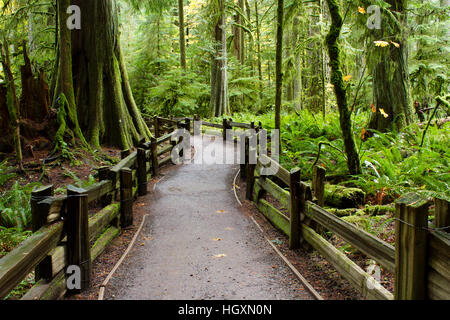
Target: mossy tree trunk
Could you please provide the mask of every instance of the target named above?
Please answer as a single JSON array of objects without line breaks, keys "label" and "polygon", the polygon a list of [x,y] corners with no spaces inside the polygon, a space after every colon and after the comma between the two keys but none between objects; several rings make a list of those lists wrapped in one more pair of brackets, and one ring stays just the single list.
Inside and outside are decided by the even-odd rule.
[{"label": "mossy tree trunk", "polygon": [[67,27],[66,21],[70,17],[67,13],[67,9],[70,5],[70,0],[57,0],[58,13],[59,33],[58,46],[59,50],[58,69],[55,92],[55,96],[53,100],[53,104],[58,110],[58,121],[59,127],[55,139],[55,146],[53,151],[57,152],[65,147],[65,137],[69,134],[72,144],[75,144],[75,138],[78,138],[81,143],[82,147],[89,147],[79,125],[74,90],[72,71],[72,55],[71,51],[72,45],[71,36],[71,32]]},{"label": "mossy tree trunk", "polygon": [[[73,82],[73,91],[67,90],[70,95],[66,95],[70,105],[76,101],[79,123],[81,129],[91,146],[98,149],[101,143],[125,149],[136,144],[142,139],[151,139],[151,134],[141,115],[133,97],[120,45],[118,14],[118,8],[116,0],[98,0],[94,1],[72,0],[71,4],[79,6],[81,10],[81,30],[69,31],[66,26],[67,17],[66,10],[71,1],[65,0],[60,0],[64,5],[60,13],[60,34],[71,33],[71,49],[69,49],[60,42],[60,70],[70,65],[74,73],[70,78]],[[63,56],[70,56],[72,61],[63,61]],[[70,41],[70,36],[65,41]]]},{"label": "mossy tree trunk", "polygon": [[340,124],[343,136],[345,151],[347,158],[347,164],[350,174],[361,174],[361,168],[359,156],[357,152],[352,130],[352,126],[351,113],[348,106],[348,97],[343,78],[343,74],[341,69],[340,54],[340,50],[338,42],[343,25],[343,21],[337,0],[327,0],[332,22],[329,33],[326,39],[330,60],[330,64],[332,72],[331,77],[331,81],[334,86],[340,117]]},{"label": "mossy tree trunk", "polygon": [[228,90],[228,79],[227,44],[226,23],[225,0],[217,0],[218,11],[216,24],[214,30],[215,52],[212,57],[211,70],[211,102],[210,102],[213,115],[217,117],[230,113]]},{"label": "mossy tree trunk", "polygon": [[186,71],[186,47],[185,32],[184,11],[184,0],[178,0],[178,4],[179,24],[179,31],[180,51],[180,63],[182,68]]},{"label": "mossy tree trunk", "polygon": [[[377,108],[377,112],[373,114],[369,127],[383,132],[394,127],[398,130],[414,121],[414,113],[410,89],[408,66],[408,53],[407,40],[402,26],[406,21],[406,0],[385,0],[392,6],[389,8],[391,15],[384,16],[382,28],[373,32],[377,40],[392,41],[399,44],[399,48],[392,43],[387,47],[376,47],[376,62],[372,70],[373,80],[373,88],[375,104]],[[379,109],[383,109],[387,117]]]},{"label": "mossy tree trunk", "polygon": [[1,61],[5,75],[6,79],[6,104],[8,111],[8,116],[11,130],[13,134],[14,144],[15,149],[16,153],[16,159],[20,170],[23,171],[23,161],[21,141],[20,134],[20,107],[16,92],[14,77],[11,68],[11,64],[9,50],[9,44],[5,37],[3,40],[3,46],[0,42],[0,53]]}]

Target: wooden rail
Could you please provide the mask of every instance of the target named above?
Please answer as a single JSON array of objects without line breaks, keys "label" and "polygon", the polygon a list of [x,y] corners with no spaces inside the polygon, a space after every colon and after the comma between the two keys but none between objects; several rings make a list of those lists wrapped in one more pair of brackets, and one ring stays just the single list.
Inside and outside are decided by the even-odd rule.
[{"label": "wooden rail", "polygon": [[[397,201],[396,222],[396,247],[343,220],[319,206],[323,204],[325,173],[324,168],[316,167],[313,171],[312,191],[307,184],[299,180],[300,174],[298,170],[290,172],[266,155],[260,155],[256,166],[249,165],[247,155],[245,164],[241,171],[247,172],[242,176],[246,180],[247,186],[251,186],[252,200],[261,213],[276,227],[288,236],[291,249],[296,248],[299,242],[305,241],[315,249],[346,279],[367,299],[387,300],[398,299],[450,299],[450,233],[427,228],[428,202],[416,195],[406,195]],[[323,228],[332,232],[375,261],[389,271],[395,273],[395,295],[391,294],[368,274],[314,230]],[[448,202],[440,199],[435,199],[435,227],[447,231],[449,221]],[[282,209],[289,212],[289,216],[283,213],[263,198],[268,193],[280,203]],[[261,175],[262,168],[266,170],[266,176]],[[249,169],[254,174],[248,174]]]}]

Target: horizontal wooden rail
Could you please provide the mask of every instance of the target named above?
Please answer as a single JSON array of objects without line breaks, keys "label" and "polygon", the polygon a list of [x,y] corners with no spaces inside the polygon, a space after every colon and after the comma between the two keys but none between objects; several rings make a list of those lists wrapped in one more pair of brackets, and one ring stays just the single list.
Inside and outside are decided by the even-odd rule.
[{"label": "horizontal wooden rail", "polygon": [[169,133],[163,136],[156,139],[156,144],[160,145],[161,144],[165,142],[170,141],[173,135],[173,131],[172,133]]},{"label": "horizontal wooden rail", "polygon": [[260,170],[261,166],[269,171],[269,175],[276,176],[288,186],[289,186],[290,182],[290,175],[289,171],[284,168],[278,163],[277,162],[266,155],[260,155],[258,158],[258,166]]},{"label": "horizontal wooden rail", "polygon": [[61,238],[63,230],[63,225],[61,221],[52,225],[48,226],[42,228],[22,243],[22,244],[0,260],[0,299],[4,298],[38,265],[57,244]]},{"label": "horizontal wooden rail", "polygon": [[323,226],[330,231],[341,237],[357,249],[378,262],[384,267],[391,272],[395,271],[395,250],[393,246],[365,231],[345,221],[323,209],[317,205],[309,201],[306,204],[305,215]]},{"label": "horizontal wooden rail", "polygon": [[114,190],[114,188],[112,184],[112,181],[108,180],[104,180],[94,184],[93,185],[86,188],[85,189],[85,190],[88,195],[88,201],[89,203],[98,200],[105,195]]},{"label": "horizontal wooden rail", "polygon": [[338,272],[351,283],[354,288],[358,290],[365,299],[376,300],[393,300],[393,295],[386,289],[345,255],[333,246],[325,239],[319,235],[310,228],[303,224],[302,227],[302,233],[306,241],[318,251],[327,261],[331,263]]},{"label": "horizontal wooden rail", "polygon": [[221,124],[217,124],[209,122],[203,121],[202,122],[202,126],[212,127],[214,128],[223,129],[223,125]]},{"label": "horizontal wooden rail", "polygon": [[256,179],[255,181],[259,186],[272,195],[275,199],[279,201],[282,206],[288,210],[290,210],[290,192],[285,190],[280,187],[275,183],[268,178],[264,179]]},{"label": "horizontal wooden rail", "polygon": [[169,145],[167,146],[162,148],[158,150],[158,156],[160,156],[172,150],[173,149],[173,145]]}]

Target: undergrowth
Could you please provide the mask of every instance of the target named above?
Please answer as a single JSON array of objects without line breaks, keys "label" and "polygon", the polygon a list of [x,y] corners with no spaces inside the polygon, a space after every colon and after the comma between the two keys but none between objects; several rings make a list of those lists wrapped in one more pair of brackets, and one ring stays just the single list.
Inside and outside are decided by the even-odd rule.
[{"label": "undergrowth", "polygon": [[[305,110],[297,114],[283,114],[281,135],[282,143],[282,151],[280,157],[281,164],[288,169],[299,167],[302,171],[302,179],[311,179],[312,173],[312,166],[317,157],[320,142],[329,145],[323,145],[318,164],[327,169],[327,176],[343,177],[341,183],[361,188],[369,195],[376,195],[381,190],[386,197],[395,199],[399,195],[412,191],[420,193],[427,197],[437,197],[450,200],[450,171],[448,170],[450,162],[450,125],[446,124],[442,128],[429,127],[422,149],[420,147],[423,131],[415,124],[406,128],[401,132],[392,132],[384,133],[371,131],[372,137],[368,138],[363,132],[369,132],[367,125],[369,117],[367,113],[362,112],[354,115],[353,120],[355,139],[361,159],[363,174],[356,176],[348,176],[346,160],[343,150],[343,142],[339,125],[339,117],[337,113],[327,114],[325,121],[320,113],[315,114]],[[235,113],[232,121],[247,123],[254,121],[257,125],[260,120],[264,128],[269,130],[274,128],[274,120],[271,114],[258,115],[247,113]],[[215,118],[214,122],[221,123],[221,118]]]}]

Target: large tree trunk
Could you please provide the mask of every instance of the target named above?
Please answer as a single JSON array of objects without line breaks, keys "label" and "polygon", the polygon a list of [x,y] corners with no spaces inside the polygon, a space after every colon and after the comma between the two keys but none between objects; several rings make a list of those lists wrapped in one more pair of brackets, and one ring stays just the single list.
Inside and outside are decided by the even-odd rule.
[{"label": "large tree trunk", "polygon": [[352,130],[351,113],[348,107],[348,102],[347,91],[343,79],[340,60],[340,51],[338,42],[343,24],[343,20],[338,6],[337,0],[327,0],[332,22],[329,33],[326,39],[328,47],[331,68],[332,70],[331,81],[334,86],[340,117],[340,124],[343,136],[345,151],[347,158],[347,163],[349,171],[353,175],[361,173],[361,169],[359,156],[357,152]]},{"label": "large tree trunk", "polygon": [[19,102],[17,97],[15,83],[13,74],[11,68],[11,64],[9,50],[9,45],[5,37],[3,41],[3,47],[0,42],[0,55],[2,64],[6,79],[6,104],[8,112],[8,116],[11,130],[13,134],[13,137],[16,154],[16,158],[19,168],[19,169],[23,171],[23,160],[21,142],[19,120],[20,122],[20,109]]},{"label": "large tree trunk", "polygon": [[[125,149],[136,144],[142,139],[150,139],[151,134],[142,117],[133,97],[121,49],[119,35],[118,8],[116,0],[99,0],[93,1],[73,0],[72,4],[77,5],[81,8],[82,20],[81,30],[73,30],[72,35],[73,77],[74,89],[78,111],[80,126],[90,144],[97,148],[103,143]],[[65,26],[65,19],[60,23]]]},{"label": "large tree trunk", "polygon": [[[399,130],[414,121],[414,112],[410,94],[408,66],[408,57],[407,40],[403,31],[391,18],[385,17],[384,21],[392,26],[391,27],[385,26],[375,34],[380,37],[378,40],[390,37],[394,42],[398,43],[400,47],[391,44],[388,48],[376,48],[375,50],[379,51],[377,63],[372,70],[373,78],[373,87],[375,104],[377,108],[377,112],[373,114],[370,125],[370,128],[382,131],[392,128],[392,124]],[[403,16],[403,18],[398,18],[401,25],[406,19],[406,0],[386,0],[391,6],[389,10]],[[389,29],[394,30],[389,34],[384,33]],[[382,108],[387,116],[380,112]]]},{"label": "large tree trunk", "polygon": [[214,30],[215,42],[215,53],[212,58],[211,71],[211,106],[214,116],[219,117],[225,114],[230,114],[228,93],[227,54],[226,17],[224,0],[218,0],[219,8],[220,13]]}]

